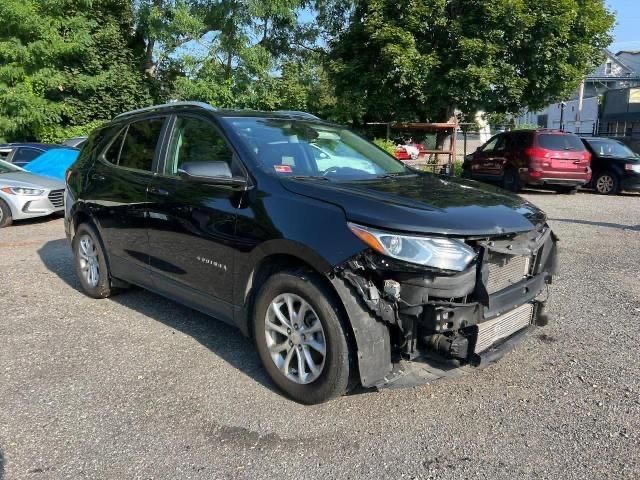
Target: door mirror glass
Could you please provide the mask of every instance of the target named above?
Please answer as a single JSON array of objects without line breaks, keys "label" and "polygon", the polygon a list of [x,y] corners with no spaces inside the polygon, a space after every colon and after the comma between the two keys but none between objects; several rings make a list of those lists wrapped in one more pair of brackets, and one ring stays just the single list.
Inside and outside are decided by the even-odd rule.
[{"label": "door mirror glass", "polygon": [[223,161],[200,161],[198,162],[186,162],[181,165],[178,170],[178,173],[183,176],[194,177],[198,177],[217,178],[231,180],[233,176],[228,163]]}]

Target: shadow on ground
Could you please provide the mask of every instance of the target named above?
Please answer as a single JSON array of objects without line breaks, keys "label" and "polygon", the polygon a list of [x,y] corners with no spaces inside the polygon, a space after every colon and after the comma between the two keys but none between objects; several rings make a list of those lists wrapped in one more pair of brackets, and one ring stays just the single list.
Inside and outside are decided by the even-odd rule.
[{"label": "shadow on ground", "polygon": [[0,448],[0,480],[2,480],[4,477],[4,463],[5,465],[4,456],[2,451]]},{"label": "shadow on ground", "polygon": [[[240,371],[271,390],[276,391],[261,364],[251,340],[243,336],[239,330],[223,322],[155,294],[139,288],[132,288],[108,299],[95,301],[113,301],[192,337],[221,358]],[[44,265],[59,277],[70,287],[81,292],[81,287],[74,270],[71,250],[66,240],[61,239],[47,242],[37,251]]]}]

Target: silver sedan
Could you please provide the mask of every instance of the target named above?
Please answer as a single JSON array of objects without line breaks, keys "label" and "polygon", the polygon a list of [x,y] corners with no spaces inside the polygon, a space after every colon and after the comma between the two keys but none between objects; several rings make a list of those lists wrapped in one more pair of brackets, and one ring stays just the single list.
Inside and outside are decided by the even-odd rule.
[{"label": "silver sedan", "polygon": [[63,181],[30,173],[25,170],[10,163],[0,160],[0,228],[10,225],[12,221],[50,215],[64,210],[64,193],[65,185]]}]

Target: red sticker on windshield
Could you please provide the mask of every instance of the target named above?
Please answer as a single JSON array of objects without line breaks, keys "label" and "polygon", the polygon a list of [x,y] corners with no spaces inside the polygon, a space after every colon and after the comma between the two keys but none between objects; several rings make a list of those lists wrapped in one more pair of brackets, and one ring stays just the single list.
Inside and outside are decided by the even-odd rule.
[{"label": "red sticker on windshield", "polygon": [[290,165],[274,165],[274,168],[276,172],[281,173],[292,173],[292,169]]}]

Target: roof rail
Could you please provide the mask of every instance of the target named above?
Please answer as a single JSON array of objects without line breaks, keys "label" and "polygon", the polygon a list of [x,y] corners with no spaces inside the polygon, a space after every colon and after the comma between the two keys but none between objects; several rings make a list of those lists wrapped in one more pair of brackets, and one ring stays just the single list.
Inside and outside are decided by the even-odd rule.
[{"label": "roof rail", "polygon": [[177,101],[174,102],[146,107],[122,113],[114,117],[114,120],[136,114],[156,111],[158,110],[162,110],[174,107],[188,106],[197,107],[208,110],[212,111],[216,111],[216,108],[207,103],[203,102],[193,101]]},{"label": "roof rail", "polygon": [[291,110],[276,110],[272,112],[286,115],[304,117],[302,118],[307,118],[311,119],[320,120],[320,118],[314,115],[307,112]]}]

